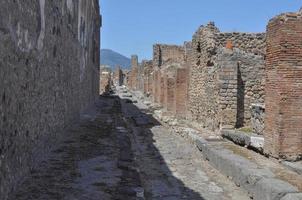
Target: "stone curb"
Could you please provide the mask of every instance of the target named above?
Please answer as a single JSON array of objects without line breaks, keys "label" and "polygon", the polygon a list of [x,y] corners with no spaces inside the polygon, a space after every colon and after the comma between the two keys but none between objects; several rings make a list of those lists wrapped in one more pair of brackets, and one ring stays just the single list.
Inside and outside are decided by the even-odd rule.
[{"label": "stone curb", "polygon": [[[211,165],[221,172],[223,174],[233,180],[236,185],[241,187],[245,189],[254,200],[302,200],[302,193],[299,192],[297,188],[286,182],[276,178],[273,172],[268,169],[262,168],[256,164],[247,159],[235,154],[231,151],[224,148],[220,146],[214,145],[192,131],[185,131],[187,136],[196,146],[202,153],[205,159],[209,161]],[[243,134],[236,134],[234,130],[225,130],[224,132],[236,137],[237,142],[244,146],[251,146],[253,141],[252,137],[245,137],[249,135]],[[254,148],[257,147],[258,143]],[[261,142],[261,136],[260,139]]]},{"label": "stone curb", "polygon": [[236,144],[254,149],[259,152],[263,153],[264,139],[262,136],[254,134],[250,134],[250,135],[243,132],[238,131],[234,130],[221,130],[221,133],[223,137],[235,143]]},{"label": "stone curb", "polygon": [[220,146],[215,145],[215,146],[201,137],[191,133],[187,134],[191,139],[195,141],[195,145],[202,153],[205,159],[209,161],[211,164],[213,166],[223,174],[233,180],[236,185],[241,187],[245,189],[253,199],[258,200],[302,200],[302,193],[299,193],[298,189],[287,182],[281,180],[276,178],[274,174],[268,169],[259,167],[259,166],[247,159],[235,154],[231,151],[224,148]]}]

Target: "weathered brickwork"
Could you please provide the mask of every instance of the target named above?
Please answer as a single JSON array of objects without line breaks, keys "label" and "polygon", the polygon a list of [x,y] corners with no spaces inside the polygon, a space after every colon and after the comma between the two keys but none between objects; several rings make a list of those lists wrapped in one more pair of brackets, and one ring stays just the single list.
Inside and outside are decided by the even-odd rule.
[{"label": "weathered brickwork", "polygon": [[138,67],[139,69],[138,56],[136,55],[132,55],[131,58],[131,71],[129,75],[129,87],[134,90],[137,90],[138,86],[138,69],[139,71]]},{"label": "weathered brickwork", "polygon": [[[186,55],[185,51],[189,49],[189,45],[185,46],[167,45],[157,44],[153,46],[153,63],[152,78],[152,98],[154,102],[162,106],[165,112],[172,114],[176,116],[176,113],[182,113],[182,117],[184,117],[186,112],[187,90],[186,90],[188,82],[187,80],[188,76],[188,73],[186,69],[184,75],[179,75],[178,83],[179,87],[177,89],[177,70],[180,68],[186,68],[187,66],[185,61],[186,59]],[[179,107],[177,107],[180,100],[182,102],[179,103]],[[181,92],[178,90],[183,89]],[[184,83],[180,83],[181,80]]]},{"label": "weathered brickwork", "polygon": [[143,87],[141,90],[143,93],[149,96],[152,92],[152,84],[153,66],[153,61],[143,60],[141,64],[142,69],[143,71],[141,75],[142,79],[142,83],[141,83]]},{"label": "weathered brickwork", "polygon": [[94,0],[90,1],[79,0],[59,1],[37,0],[20,1],[2,0],[0,4],[0,92],[1,99],[0,106],[0,199],[5,200],[7,196],[16,186],[19,180],[46,155],[52,145],[61,135],[61,131],[70,125],[73,120],[79,118],[80,112],[95,101],[99,94],[99,42],[100,18],[98,1]]},{"label": "weathered brickwork", "polygon": [[265,145],[264,149],[266,153],[276,157],[280,157],[290,160],[302,159],[302,50],[302,21],[301,12],[299,13],[291,13],[283,14],[272,19],[267,26],[267,49],[266,72],[266,92],[265,104],[266,108],[265,125]]},{"label": "weathered brickwork", "polygon": [[188,69],[186,68],[178,68],[176,71],[175,86],[173,108],[173,114],[179,118],[185,118],[187,109],[187,101],[188,81]]},{"label": "weathered brickwork", "polygon": [[184,59],[184,49],[182,46],[172,45],[159,44],[155,44],[153,47],[153,64],[155,67],[159,67],[163,65],[168,62],[175,62],[173,63],[182,62]]}]

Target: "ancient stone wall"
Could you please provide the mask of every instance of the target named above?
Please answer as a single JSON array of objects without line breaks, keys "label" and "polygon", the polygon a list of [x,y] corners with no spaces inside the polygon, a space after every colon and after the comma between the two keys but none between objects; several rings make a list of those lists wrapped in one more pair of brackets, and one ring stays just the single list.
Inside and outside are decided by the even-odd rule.
[{"label": "ancient stone wall", "polygon": [[153,63],[152,61],[144,60],[143,60],[141,64],[143,69],[143,92],[146,94],[150,95],[152,92],[152,84],[153,82],[152,83],[153,76],[152,78],[153,72]]},{"label": "ancient stone wall", "polygon": [[138,57],[137,55],[132,55],[131,58],[131,70],[129,78],[130,79],[129,82],[129,87],[134,90],[136,90],[138,87],[138,72],[139,68]]},{"label": "ancient stone wall", "polygon": [[246,52],[264,56],[266,52],[266,34],[264,33],[243,33],[237,32],[223,33],[219,32],[215,34],[215,45],[219,47],[226,47],[227,43],[227,42],[231,42],[233,48],[237,48],[241,50]]},{"label": "ancient stone wall", "polygon": [[[222,111],[220,117],[225,120],[223,124],[232,125],[232,127],[237,127],[251,126],[251,105],[255,103],[264,103],[265,70],[264,72],[265,65],[263,56],[247,53],[238,49],[231,50],[221,49],[218,52],[218,58],[216,62],[220,72],[220,91],[219,93],[220,99],[219,103],[223,110]],[[235,75],[235,78],[229,77]],[[232,109],[231,113],[228,112]]]},{"label": "ancient stone wall", "polygon": [[108,68],[101,68],[100,71],[100,92],[101,96],[103,94],[108,94],[113,83],[113,81],[111,75],[111,70]]},{"label": "ancient stone wall", "polygon": [[[227,125],[234,128],[235,127],[249,126],[251,117],[250,110],[251,103],[263,103],[264,99],[264,58],[263,53],[264,49],[263,45],[265,42],[264,34],[256,34],[220,33],[218,29],[212,22],[206,26],[202,26],[194,35],[192,41],[192,52],[187,55],[187,63],[191,63],[191,67],[189,68],[188,117],[192,119],[204,128],[210,129],[214,131]],[[228,52],[223,48],[223,44],[231,46]],[[238,76],[234,80],[233,75]]]},{"label": "ancient stone wall", "polygon": [[266,87],[265,91],[266,95],[265,102],[266,113],[265,118],[265,140],[264,151],[268,154],[280,158],[284,158],[288,160],[297,160],[302,159],[302,85],[302,11],[298,13],[291,13],[283,14],[272,19],[267,26],[267,49],[266,72]]},{"label": "ancient stone wall", "polygon": [[95,101],[99,93],[99,42],[100,18],[98,1],[94,0],[90,1],[79,0],[57,1],[35,0],[21,1],[1,0],[0,5],[0,93],[1,98],[0,107],[0,172],[1,176],[0,187],[0,199],[5,200],[10,191],[14,189],[19,181],[34,165],[45,156],[51,146],[61,135],[61,130],[70,125],[72,121],[79,117],[80,112]]},{"label": "ancient stone wall", "polygon": [[113,81],[116,86],[120,86],[123,85],[123,77],[124,79],[123,74],[123,72],[120,66],[117,66],[114,72],[114,74]]},{"label": "ancient stone wall", "polygon": [[193,57],[190,70],[190,79],[188,95],[189,96],[188,109],[188,113],[192,120],[201,126],[209,128],[215,130],[219,127],[219,123],[217,122],[218,116],[218,98],[219,88],[216,83],[217,77],[216,69],[214,66],[214,56],[216,55],[215,48],[215,33],[219,31],[213,24],[210,24],[205,27],[201,27],[194,35],[192,41],[192,57]]},{"label": "ancient stone wall", "polygon": [[265,121],[264,123],[265,117],[265,106],[264,104],[256,103],[251,105],[251,127],[253,131],[253,133],[255,133],[259,135],[263,135],[264,133],[264,127]]},{"label": "ancient stone wall", "polygon": [[163,65],[167,62],[182,62],[184,59],[184,48],[183,46],[171,45],[159,44],[155,44],[153,47],[153,64],[155,67],[159,67]]},{"label": "ancient stone wall", "polygon": [[187,100],[188,82],[188,78],[187,73],[188,75],[188,69],[186,68],[178,68],[176,71],[175,84],[174,93],[173,112],[176,117],[180,118],[184,118],[186,117],[187,107]]}]

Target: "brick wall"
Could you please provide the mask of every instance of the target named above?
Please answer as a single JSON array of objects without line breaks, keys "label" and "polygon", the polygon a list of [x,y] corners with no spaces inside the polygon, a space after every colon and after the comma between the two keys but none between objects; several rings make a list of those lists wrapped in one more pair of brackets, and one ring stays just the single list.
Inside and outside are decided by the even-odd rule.
[{"label": "brick wall", "polygon": [[129,85],[132,90],[137,90],[138,86],[138,77],[139,69],[138,56],[136,55],[132,55],[131,58],[131,71],[129,77],[130,81],[129,79]]},{"label": "brick wall", "polygon": [[264,150],[266,153],[275,157],[284,158],[290,160],[302,159],[302,50],[302,22],[301,13],[286,13],[271,19],[267,27],[267,49],[266,72],[266,86],[265,90],[266,94],[265,103],[266,107],[265,126],[265,143]]},{"label": "brick wall", "polygon": [[143,81],[142,86],[143,84],[143,88],[142,90],[144,93],[149,95],[152,91],[152,82],[153,76],[152,78],[153,70],[153,63],[152,61],[144,60],[143,60],[141,64],[143,69],[143,73],[142,77]]},{"label": "brick wall", "polygon": [[185,68],[178,68],[176,72],[174,93],[173,111],[174,115],[180,118],[184,118],[186,117],[187,105],[187,94],[188,88],[187,71],[189,71]]}]

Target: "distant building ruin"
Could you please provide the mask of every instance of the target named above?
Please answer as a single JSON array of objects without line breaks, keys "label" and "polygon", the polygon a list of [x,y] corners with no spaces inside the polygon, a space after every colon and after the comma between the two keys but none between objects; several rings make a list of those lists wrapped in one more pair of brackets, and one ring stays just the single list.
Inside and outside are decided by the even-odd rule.
[{"label": "distant building ruin", "polygon": [[265,137],[265,152],[269,155],[290,160],[298,160],[302,158],[302,104],[301,82],[302,76],[300,67],[302,62],[301,43],[302,39],[301,28],[301,12],[280,15],[270,21],[266,33],[242,33],[236,32],[226,33],[220,32],[213,22],[199,28],[193,36],[191,42],[185,42],[183,46],[157,44],[153,45],[153,60],[138,64],[136,55],[132,57],[132,68],[128,75],[128,87],[133,90],[138,90],[151,97],[153,103],[160,105],[165,113],[178,118],[187,119],[193,127],[218,132],[223,129],[234,129],[246,127]]}]

